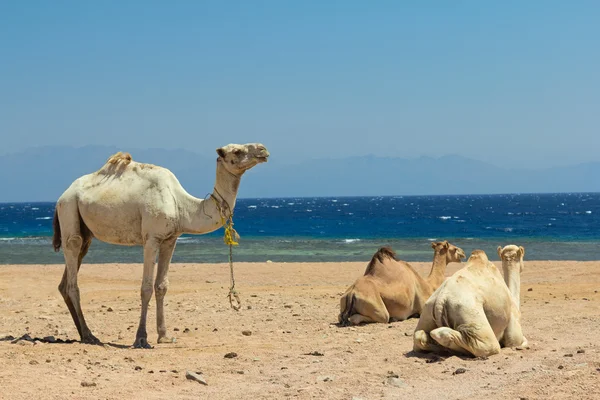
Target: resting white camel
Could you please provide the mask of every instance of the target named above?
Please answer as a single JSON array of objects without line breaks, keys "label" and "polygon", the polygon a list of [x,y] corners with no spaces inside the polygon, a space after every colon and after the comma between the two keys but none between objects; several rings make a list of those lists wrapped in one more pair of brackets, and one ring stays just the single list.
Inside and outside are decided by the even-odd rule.
[{"label": "resting white camel", "polygon": [[[149,164],[134,162],[129,154],[120,152],[110,157],[104,166],[97,172],[80,177],[62,194],[57,203],[54,218],[54,230],[53,245],[56,252],[63,246],[66,267],[59,288],[73,319],[83,343],[99,343],[86,324],[80,304],[80,294],[77,279],[78,271],[94,237],[104,242],[121,245],[143,245],[144,267],[141,291],[141,316],[134,347],[141,348],[151,348],[147,341],[146,320],[148,305],[154,289],[156,293],[158,343],[171,342],[167,335],[164,314],[164,299],[168,286],[167,273],[177,238],[184,233],[201,234],[216,230],[223,225],[223,216],[228,217],[235,205],[240,180],[245,171],[267,160],[269,153],[261,143],[241,145],[232,143],[218,149],[216,181],[212,195],[207,200],[196,198],[187,193],[173,174],[167,169]],[[158,268],[154,285],[154,269],[158,253]]]},{"label": "resting white camel", "polygon": [[445,279],[446,264],[453,262],[460,262],[465,256],[463,250],[451,244],[447,240],[442,242],[434,242],[430,245],[434,250],[433,264],[429,276],[425,278],[421,277],[407,262],[396,260],[394,251],[386,246],[376,252],[369,263],[363,276],[359,277],[354,284],[347,289],[340,301],[340,312],[338,319],[342,325],[355,324],[366,322],[375,322],[386,323],[390,321],[400,321],[419,314],[425,302],[433,292]]},{"label": "resting white camel", "polygon": [[495,265],[489,261],[483,250],[475,250],[470,257],[465,268],[457,272],[440,286],[426,302],[414,334],[414,350],[440,352],[445,348],[456,352],[473,355],[477,357],[484,357],[499,353],[501,347],[510,347],[527,346],[527,341],[522,333],[519,307],[520,273],[523,267],[524,248],[513,245],[508,245],[502,249],[498,247],[498,253],[502,260],[506,284]]}]

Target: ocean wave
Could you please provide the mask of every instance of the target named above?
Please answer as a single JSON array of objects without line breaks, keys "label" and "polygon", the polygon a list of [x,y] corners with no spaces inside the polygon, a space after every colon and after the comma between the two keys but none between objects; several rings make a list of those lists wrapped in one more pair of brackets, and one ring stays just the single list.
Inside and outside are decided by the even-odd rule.
[{"label": "ocean wave", "polygon": [[177,243],[190,243],[197,242],[197,238],[191,237],[180,237],[178,238],[177,239]]},{"label": "ocean wave", "polygon": [[589,211],[589,210],[584,213],[588,214],[592,214],[592,211]]},{"label": "ocean wave", "polygon": [[49,220],[53,218],[51,217],[37,217],[34,219],[39,220]]},{"label": "ocean wave", "polygon": [[361,240],[357,238],[353,238],[355,239],[345,239],[344,238],[343,243],[353,243],[358,242]]},{"label": "ocean wave", "polygon": [[258,207],[255,205],[250,205],[246,208],[252,209],[256,209]]},{"label": "ocean wave", "polygon": [[447,220],[453,218],[450,216],[441,216],[437,218],[444,220]]}]

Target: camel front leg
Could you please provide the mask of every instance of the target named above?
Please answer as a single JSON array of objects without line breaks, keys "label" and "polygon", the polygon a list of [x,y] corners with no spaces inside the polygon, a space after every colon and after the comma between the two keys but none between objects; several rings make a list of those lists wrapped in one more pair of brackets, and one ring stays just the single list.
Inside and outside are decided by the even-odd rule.
[{"label": "camel front leg", "polygon": [[164,313],[164,299],[168,289],[169,283],[168,276],[168,271],[171,260],[176,244],[176,238],[171,240],[165,241],[161,244],[159,252],[157,274],[155,284],[155,291],[157,315],[157,321],[158,343],[174,343],[174,338],[167,337],[167,331]]},{"label": "camel front leg", "polygon": [[519,311],[512,313],[511,317],[505,330],[502,338],[501,343],[503,347],[525,347],[529,344],[522,332],[522,328],[520,324],[519,317]]},{"label": "camel front leg", "polygon": [[155,240],[148,240],[144,246],[144,266],[141,290],[141,315],[138,329],[136,335],[136,339],[133,345],[134,348],[151,348],[151,347],[147,340],[147,333],[146,326],[148,306],[153,293],[154,269],[156,259],[156,255],[158,250],[158,246]]}]

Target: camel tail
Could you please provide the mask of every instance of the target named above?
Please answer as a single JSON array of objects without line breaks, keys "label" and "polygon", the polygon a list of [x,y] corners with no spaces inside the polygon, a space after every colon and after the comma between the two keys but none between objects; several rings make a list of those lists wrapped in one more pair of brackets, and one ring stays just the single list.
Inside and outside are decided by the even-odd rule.
[{"label": "camel tail", "polygon": [[56,210],[55,211],[53,221],[53,239],[52,243],[54,248],[54,251],[57,252],[60,250],[62,243],[61,235],[61,231],[58,214]]},{"label": "camel tail", "polygon": [[472,348],[477,346],[477,342],[482,342],[483,340],[479,334],[480,328],[475,324],[462,324],[455,328],[456,331],[460,333],[465,344]]},{"label": "camel tail", "polygon": [[350,291],[345,297],[346,302],[344,310],[342,310],[339,317],[339,321],[342,326],[346,326],[350,325],[349,317],[353,314],[356,297],[354,293]]}]

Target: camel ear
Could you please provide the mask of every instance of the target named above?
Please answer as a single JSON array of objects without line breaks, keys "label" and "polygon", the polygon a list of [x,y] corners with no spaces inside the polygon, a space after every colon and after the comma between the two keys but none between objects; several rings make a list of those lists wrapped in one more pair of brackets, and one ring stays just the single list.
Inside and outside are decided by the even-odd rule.
[{"label": "camel ear", "polygon": [[525,255],[525,250],[523,246],[519,246],[519,248],[521,252],[521,257],[523,258]]},{"label": "camel ear", "polygon": [[447,240],[443,242],[443,246],[447,249],[448,249],[450,244],[449,243]]},{"label": "camel ear", "polygon": [[225,156],[225,152],[223,148],[217,148],[216,151],[219,156],[219,157],[224,158]]},{"label": "camel ear", "polygon": [[434,250],[437,246],[439,244],[436,242],[432,242],[431,245],[431,246]]},{"label": "camel ear", "polygon": [[497,253],[500,259],[502,260],[501,251],[502,253],[502,247],[500,246],[498,246],[497,251]]}]

